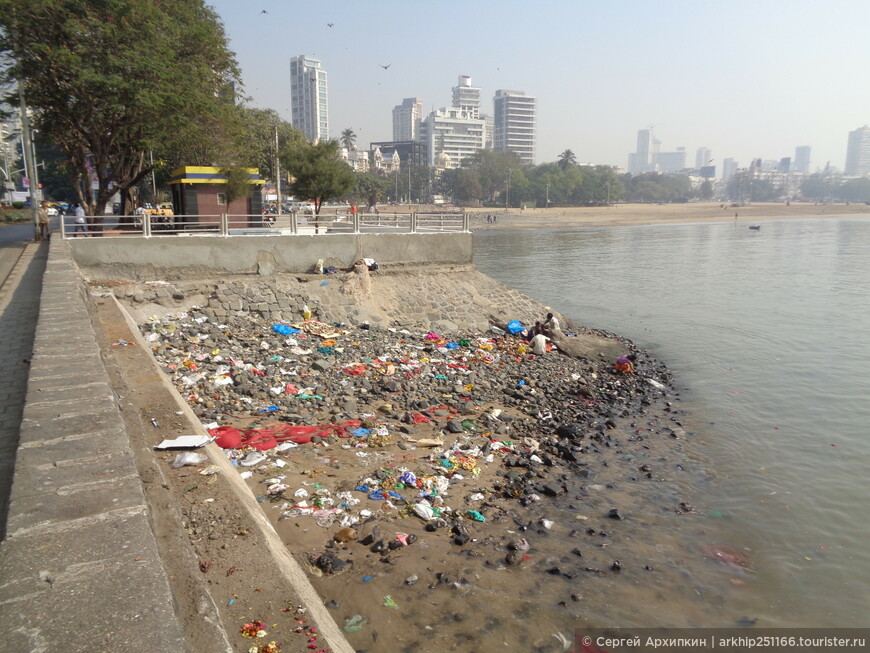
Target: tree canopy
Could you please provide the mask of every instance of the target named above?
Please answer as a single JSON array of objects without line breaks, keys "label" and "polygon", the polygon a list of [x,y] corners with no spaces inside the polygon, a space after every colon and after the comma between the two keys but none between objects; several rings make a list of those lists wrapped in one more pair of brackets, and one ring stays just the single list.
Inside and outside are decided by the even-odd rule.
[{"label": "tree canopy", "polygon": [[[232,104],[240,75],[217,14],[201,0],[100,0],[6,0],[0,48],[4,57],[3,82],[21,84],[39,130],[59,146],[68,159],[73,185],[91,215],[99,213],[117,189],[129,189],[151,169],[146,154],[151,150],[185,152],[188,164],[198,158],[213,163],[233,164],[234,138],[238,133],[238,114]],[[93,181],[96,187],[96,202],[88,191]]]},{"label": "tree canopy", "polygon": [[288,152],[282,152],[281,162],[293,179],[289,188],[297,197],[313,202],[315,207],[315,214],[319,215],[321,207],[324,201],[342,196],[354,186],[355,178],[352,168],[340,158],[338,140],[328,140],[305,145]]}]

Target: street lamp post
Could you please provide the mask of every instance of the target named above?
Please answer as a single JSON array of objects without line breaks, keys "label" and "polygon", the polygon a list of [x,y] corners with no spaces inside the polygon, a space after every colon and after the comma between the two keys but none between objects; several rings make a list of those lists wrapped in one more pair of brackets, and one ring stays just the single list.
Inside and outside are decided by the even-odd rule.
[{"label": "street lamp post", "polygon": [[550,184],[546,182],[546,201],[545,208],[549,208],[549,190]]},{"label": "street lamp post", "polygon": [[512,169],[509,169],[509,173],[507,182],[506,195],[506,200],[505,209],[508,210],[509,206],[510,184],[511,183]]}]

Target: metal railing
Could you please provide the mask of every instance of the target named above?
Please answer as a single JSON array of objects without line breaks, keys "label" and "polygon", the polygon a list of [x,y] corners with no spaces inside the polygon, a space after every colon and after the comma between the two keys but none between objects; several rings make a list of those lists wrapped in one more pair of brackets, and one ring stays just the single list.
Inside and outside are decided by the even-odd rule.
[{"label": "metal railing", "polygon": [[466,213],[409,213],[387,212],[367,213],[333,212],[316,215],[309,212],[293,212],[284,214],[242,215],[229,214],[156,216],[115,216],[89,217],[87,225],[76,224],[74,216],[60,216],[61,238],[70,238],[94,236],[113,237],[200,236],[204,235],[232,237],[239,236],[316,235],[380,233],[412,233],[469,232],[469,219]]}]

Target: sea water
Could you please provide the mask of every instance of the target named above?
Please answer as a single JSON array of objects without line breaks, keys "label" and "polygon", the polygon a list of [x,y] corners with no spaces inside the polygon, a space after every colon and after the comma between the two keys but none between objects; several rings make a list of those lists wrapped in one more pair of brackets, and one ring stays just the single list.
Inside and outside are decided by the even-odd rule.
[{"label": "sea water", "polygon": [[[689,445],[709,480],[694,487],[693,503],[707,515],[719,519],[719,537],[747,558],[750,577],[726,597],[731,613],[742,613],[766,627],[870,627],[870,281],[870,219],[827,219],[764,222],[758,231],[740,223],[598,228],[479,231],[474,236],[474,261],[481,271],[550,305],[555,310],[584,325],[619,333],[668,363],[683,389],[683,405],[694,434]],[[621,627],[658,625],[633,622],[632,614],[646,614],[625,605]],[[686,538],[703,539],[705,532],[686,528]],[[702,548],[687,543],[687,556],[701,555]]]}]

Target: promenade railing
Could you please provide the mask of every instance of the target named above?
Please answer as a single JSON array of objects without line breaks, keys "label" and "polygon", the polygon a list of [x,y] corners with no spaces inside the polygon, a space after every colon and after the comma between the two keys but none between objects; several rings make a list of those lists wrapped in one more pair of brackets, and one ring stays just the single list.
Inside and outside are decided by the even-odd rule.
[{"label": "promenade railing", "polygon": [[279,215],[273,214],[254,215],[222,214],[158,216],[113,216],[89,217],[86,225],[76,224],[74,216],[61,216],[61,237],[68,238],[95,236],[148,238],[170,236],[221,236],[228,237],[294,235],[319,235],[379,233],[406,233],[469,232],[469,216],[464,213],[410,213],[388,212],[366,213],[333,212],[316,215],[309,212],[292,212]]}]

